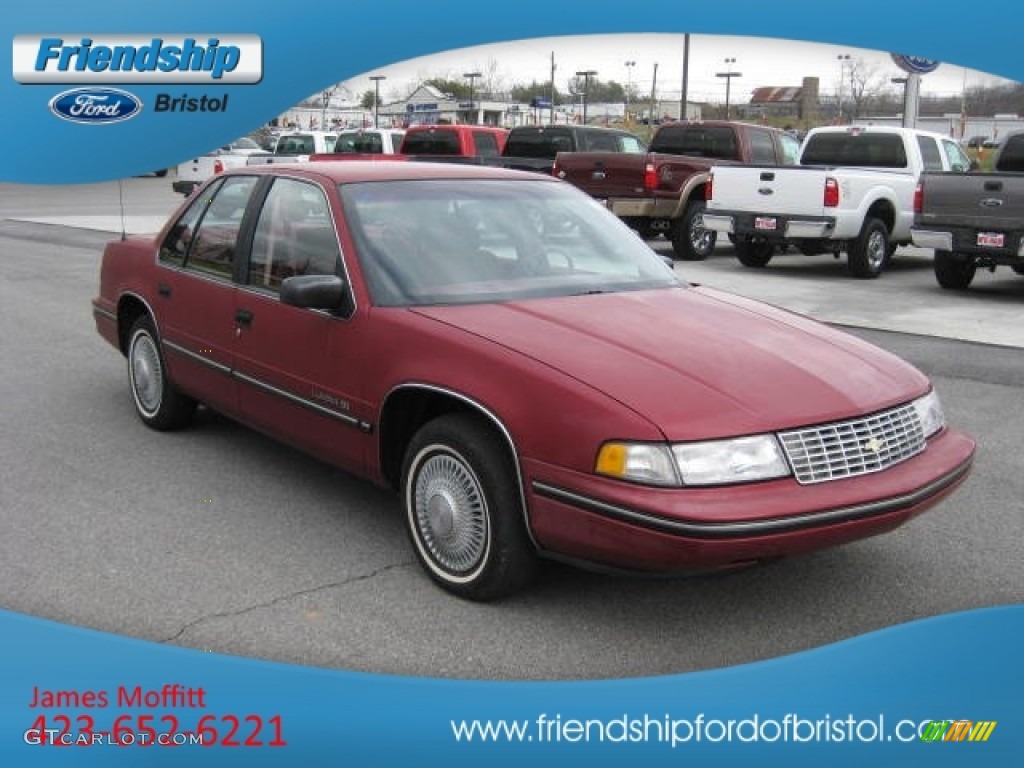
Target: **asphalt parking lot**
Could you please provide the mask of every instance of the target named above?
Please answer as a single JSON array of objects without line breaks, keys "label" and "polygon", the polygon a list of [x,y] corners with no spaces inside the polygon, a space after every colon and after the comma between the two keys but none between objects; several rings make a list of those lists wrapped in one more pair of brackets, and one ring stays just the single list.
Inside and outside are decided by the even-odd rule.
[{"label": "asphalt parking lot", "polygon": [[[1024,600],[1019,541],[1024,540],[1024,482],[1019,451],[1024,370],[1024,279],[1007,269],[979,274],[969,293],[953,295],[935,285],[927,252],[906,248],[879,281],[854,281],[832,257],[779,256],[764,271],[744,269],[724,246],[708,262],[675,265],[689,279],[758,298],[841,325],[913,361],[934,378],[950,420],[979,439],[976,471],[959,493],[916,521],[887,536],[730,575],[650,579],[594,574],[552,564],[541,582],[521,596],[486,606],[456,600],[431,585],[412,558],[394,497],[206,411],[191,430],[166,436],[145,429],[133,413],[122,359],[98,338],[90,314],[102,244],[118,231],[154,231],[181,199],[170,191],[170,180],[146,177],[115,183],[62,187],[0,185],[0,318],[3,328],[0,429],[0,516],[0,580],[5,586],[2,608],[163,643],[271,660],[385,673],[500,679],[566,679],[622,677],[690,671],[776,657],[918,618]],[[668,242],[653,241],[655,249],[668,253]]]}]

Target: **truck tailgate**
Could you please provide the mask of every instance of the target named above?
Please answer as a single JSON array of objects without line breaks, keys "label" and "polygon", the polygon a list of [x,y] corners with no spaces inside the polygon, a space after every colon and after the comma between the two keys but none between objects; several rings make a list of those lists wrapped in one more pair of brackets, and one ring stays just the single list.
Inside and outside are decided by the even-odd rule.
[{"label": "truck tailgate", "polygon": [[555,162],[555,175],[573,184],[594,197],[603,198],[622,196],[633,197],[644,194],[644,170],[646,162],[646,155],[623,153],[606,153],[562,152],[557,155]]},{"label": "truck tailgate", "polygon": [[927,228],[930,223],[940,223],[947,226],[1001,229],[1018,229],[1024,219],[1024,174],[990,173],[973,173],[969,174],[928,172],[922,175],[923,198],[918,227]]},{"label": "truck tailgate", "polygon": [[819,168],[715,165],[713,169],[713,193],[707,207],[709,211],[742,211],[771,214],[786,214],[792,216],[822,216],[824,212],[823,194],[826,172]]}]

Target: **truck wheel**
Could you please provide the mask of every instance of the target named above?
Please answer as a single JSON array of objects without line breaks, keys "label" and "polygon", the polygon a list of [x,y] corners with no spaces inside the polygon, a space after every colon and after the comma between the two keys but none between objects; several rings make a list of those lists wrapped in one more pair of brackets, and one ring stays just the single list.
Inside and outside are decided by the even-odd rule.
[{"label": "truck wheel", "polygon": [[766,241],[738,240],[734,247],[737,258],[744,266],[754,268],[763,268],[769,263],[774,253],[774,245]]},{"label": "truck wheel", "polygon": [[717,235],[717,231],[704,229],[702,215],[705,208],[705,201],[693,201],[688,204],[682,216],[674,222],[670,237],[675,255],[681,260],[692,261],[704,260],[710,256],[714,249]]},{"label": "truck wheel", "polygon": [[961,254],[943,250],[935,250],[934,255],[934,270],[937,281],[942,288],[949,290],[966,290],[972,281],[976,271],[976,267],[972,259]]},{"label": "truck wheel", "polygon": [[418,431],[408,446],[403,466],[401,486],[403,493],[407,528],[416,556],[430,577],[443,588],[457,596],[480,601],[506,596],[524,586],[537,571],[537,558],[528,538],[511,458],[500,448],[492,430],[468,414],[452,414],[430,421]]},{"label": "truck wheel", "polygon": [[871,279],[876,278],[880,275],[888,260],[889,252],[889,234],[885,225],[881,220],[874,218],[868,218],[864,223],[859,236],[848,245],[848,268],[855,277],[863,279]]},{"label": "truck wheel", "polygon": [[1024,275],[1024,265],[1011,265],[1012,270],[1016,273],[1020,275]]}]

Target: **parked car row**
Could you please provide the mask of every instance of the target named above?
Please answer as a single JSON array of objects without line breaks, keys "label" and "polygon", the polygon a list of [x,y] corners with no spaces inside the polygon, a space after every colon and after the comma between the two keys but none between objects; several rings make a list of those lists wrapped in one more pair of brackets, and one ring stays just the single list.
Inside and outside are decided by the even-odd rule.
[{"label": "parked car row", "polygon": [[647,156],[559,153],[553,172],[595,197],[646,238],[662,233],[671,239],[676,257],[688,260],[704,259],[713,251],[718,234],[729,236],[741,265],[764,269],[776,254],[797,251],[805,255],[845,253],[850,273],[859,278],[880,277],[899,246],[913,244],[935,250],[934,269],[940,286],[951,289],[967,289],[977,269],[1006,265],[1024,275],[1024,132],[1006,136],[999,142],[993,173],[983,174],[958,142],[940,134],[916,129],[860,125],[823,127],[809,131],[801,144],[784,131],[741,123],[712,121],[669,123],[658,128]]}]

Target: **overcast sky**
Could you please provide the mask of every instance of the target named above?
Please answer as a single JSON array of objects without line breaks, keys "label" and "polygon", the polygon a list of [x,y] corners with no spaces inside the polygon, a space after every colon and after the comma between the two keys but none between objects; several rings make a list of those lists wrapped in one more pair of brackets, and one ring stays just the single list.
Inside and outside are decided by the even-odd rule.
[{"label": "overcast sky", "polygon": [[[461,80],[464,72],[487,72],[492,61],[503,86],[549,81],[551,52],[555,53],[557,88],[566,91],[566,82],[578,71],[595,70],[600,81],[631,82],[641,94],[649,94],[657,62],[657,89],[660,99],[678,99],[681,91],[684,35],[678,34],[613,35],[541,38],[460,49],[396,63],[349,79],[344,84],[356,98],[374,85],[367,76],[382,74],[388,78],[381,83],[381,101],[402,100],[423,79],[438,76]],[[715,74],[727,70],[726,57],[736,60],[727,66],[743,75],[732,79],[731,94],[732,101],[746,101],[755,86],[799,86],[804,76],[818,76],[822,95],[835,94],[842,62],[836,57],[847,54],[874,67],[884,82],[903,74],[887,53],[851,47],[763,38],[693,34],[690,43],[689,100],[694,101],[724,102],[725,81]],[[921,79],[923,94],[961,94],[965,81],[968,88],[1008,81],[946,62]],[[627,67],[625,61],[635,61],[635,66]]]}]

